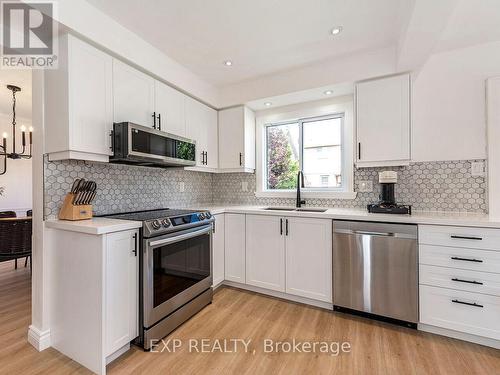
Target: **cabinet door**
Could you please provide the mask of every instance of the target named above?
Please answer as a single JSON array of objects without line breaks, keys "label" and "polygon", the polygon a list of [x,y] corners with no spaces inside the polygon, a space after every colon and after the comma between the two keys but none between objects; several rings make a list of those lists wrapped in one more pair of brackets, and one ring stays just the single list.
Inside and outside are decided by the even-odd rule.
[{"label": "cabinet door", "polygon": [[252,285],[277,291],[285,292],[285,251],[284,228],[283,219],[277,216],[253,215],[247,215],[246,220],[246,283]]},{"label": "cabinet door", "polygon": [[151,77],[117,60],[113,60],[113,80],[114,102],[114,122],[131,122],[145,126],[153,126],[154,98],[155,84],[155,80]]},{"label": "cabinet door", "polygon": [[225,279],[231,281],[242,283],[245,283],[246,278],[245,275],[245,214],[225,214],[225,252],[224,250],[225,258]]},{"label": "cabinet door", "polygon": [[332,221],[327,219],[318,219],[290,217],[286,219],[288,222],[288,234],[286,237],[286,293],[332,303]]},{"label": "cabinet door", "polygon": [[204,154],[207,150],[207,121],[203,104],[191,98],[187,97],[186,100],[186,135],[187,137],[196,141],[196,166],[201,167],[205,167],[204,161],[205,159]]},{"label": "cabinet door", "polygon": [[217,286],[219,284],[224,281],[224,256],[225,240],[224,238],[225,218],[224,214],[214,215],[215,220],[214,224],[213,235],[213,249],[212,253],[213,275],[213,286]]},{"label": "cabinet door", "polygon": [[206,123],[207,127],[206,146],[206,167],[211,168],[218,168],[218,159],[219,155],[218,142],[218,120],[217,111],[211,108],[206,107],[205,111]]},{"label": "cabinet door", "polygon": [[363,82],[356,85],[357,154],[357,160],[360,165],[364,163],[374,166],[379,165],[388,165],[403,161],[410,161],[410,79],[409,74]]},{"label": "cabinet door", "polygon": [[138,336],[138,262],[137,250],[138,232],[134,231],[126,231],[108,234],[106,240],[105,283],[105,352],[107,356],[113,353],[125,345]]},{"label": "cabinet door", "polygon": [[91,154],[111,155],[110,142],[110,133],[113,124],[112,57],[97,49],[69,35],[68,40],[68,84],[69,94],[68,102],[69,106],[70,150],[83,152]]},{"label": "cabinet door", "polygon": [[219,111],[219,167],[222,169],[238,169],[243,167],[245,129],[244,128],[244,107],[237,107],[230,109]]},{"label": "cabinet door", "polygon": [[179,136],[186,136],[185,111],[185,95],[182,93],[158,81],[155,81],[155,110],[157,115],[161,116],[159,121],[157,119],[157,124],[160,130]]}]

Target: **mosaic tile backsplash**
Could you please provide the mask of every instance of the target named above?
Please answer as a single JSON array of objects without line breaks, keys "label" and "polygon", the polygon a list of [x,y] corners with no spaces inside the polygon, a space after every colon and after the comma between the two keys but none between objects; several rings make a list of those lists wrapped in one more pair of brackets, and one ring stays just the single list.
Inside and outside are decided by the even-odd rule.
[{"label": "mosaic tile backsplash", "polygon": [[[98,192],[94,205],[95,214],[101,214],[168,207],[191,207],[214,204],[219,205],[295,205],[295,199],[271,198],[255,198],[256,178],[254,174],[239,173],[215,174],[187,171],[180,169],[162,169],[76,161],[65,161],[51,162],[45,161],[45,216],[49,218],[56,217],[65,195],[70,190],[73,180],[78,177],[95,180],[98,185]],[[365,208],[368,203],[377,202],[380,191],[378,180],[378,172],[382,170],[394,170],[398,172],[399,183],[396,187],[396,198],[399,203],[412,204],[415,210],[426,211],[436,211],[487,212],[487,185],[485,177],[473,177],[470,173],[471,161],[433,162],[415,163],[405,167],[381,168],[366,168],[355,170],[354,180],[356,190],[360,181],[369,180],[373,181],[374,191],[369,193],[359,193],[355,200],[322,199],[307,199],[307,205],[315,206],[351,208]],[[247,181],[247,191],[242,190],[242,181]]]},{"label": "mosaic tile backsplash", "polygon": [[[379,200],[380,188],[378,181],[378,172],[384,170],[394,170],[398,172],[398,183],[396,187],[396,199],[398,203],[412,205],[414,210],[423,211],[453,211],[487,213],[486,191],[487,185],[485,177],[473,177],[470,172],[471,164],[474,160],[468,161],[451,161],[416,163],[403,167],[365,168],[356,169],[354,175],[355,190],[357,190],[360,181],[373,181],[373,191],[369,193],[358,193],[355,200],[325,199],[306,199],[307,205],[314,206],[350,208],[365,208],[368,203],[375,203]],[[295,199],[271,198],[257,198],[254,194],[256,183],[255,175],[239,173],[237,174],[221,174],[213,176],[213,192],[215,204],[241,204],[270,206],[275,205],[295,205]],[[247,181],[248,187],[247,192],[242,192],[242,181]]]}]

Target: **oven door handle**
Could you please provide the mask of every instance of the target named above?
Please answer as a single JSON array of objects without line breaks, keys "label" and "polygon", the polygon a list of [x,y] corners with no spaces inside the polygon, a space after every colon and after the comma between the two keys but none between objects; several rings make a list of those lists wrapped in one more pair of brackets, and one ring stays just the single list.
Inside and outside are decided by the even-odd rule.
[{"label": "oven door handle", "polygon": [[213,227],[209,226],[203,229],[175,236],[160,240],[154,241],[149,242],[148,247],[154,248],[157,247],[162,246],[192,238],[203,234],[208,234],[211,232],[212,228]]}]

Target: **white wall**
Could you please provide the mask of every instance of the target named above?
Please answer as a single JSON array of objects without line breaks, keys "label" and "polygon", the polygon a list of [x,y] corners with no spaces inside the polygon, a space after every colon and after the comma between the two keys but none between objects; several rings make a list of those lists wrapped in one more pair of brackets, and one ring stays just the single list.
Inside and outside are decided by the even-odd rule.
[{"label": "white wall", "polygon": [[415,161],[478,159],[486,158],[486,135],[485,82],[488,77],[500,75],[500,42],[494,42],[440,53],[432,55],[417,75],[413,88],[413,113],[412,156]]},{"label": "white wall", "polygon": [[[7,173],[0,176],[0,186],[6,187],[3,196],[0,196],[0,211],[9,210],[13,210],[17,212],[18,216],[24,216],[27,209],[32,209],[32,163],[31,159],[27,160],[17,160],[7,159]],[[10,114],[0,114],[0,142],[2,133],[7,132],[9,137],[7,144],[9,153],[11,151],[12,133],[12,128],[11,124],[12,118]],[[31,125],[31,121],[25,119],[17,118],[17,140],[16,151],[21,152],[21,137],[20,128],[23,124],[28,129]],[[29,142],[28,134],[25,141]],[[1,161],[3,163],[3,158]]]}]

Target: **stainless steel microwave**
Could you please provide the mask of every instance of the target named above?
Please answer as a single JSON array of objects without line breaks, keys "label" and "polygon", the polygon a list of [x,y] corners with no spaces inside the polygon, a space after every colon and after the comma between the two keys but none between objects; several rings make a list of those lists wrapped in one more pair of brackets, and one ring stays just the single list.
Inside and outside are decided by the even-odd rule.
[{"label": "stainless steel microwave", "polygon": [[128,122],[114,123],[112,134],[111,133],[113,156],[110,157],[110,162],[154,167],[193,166],[196,164],[195,158],[196,152],[196,142],[193,140],[163,132],[149,127],[143,126]]}]

